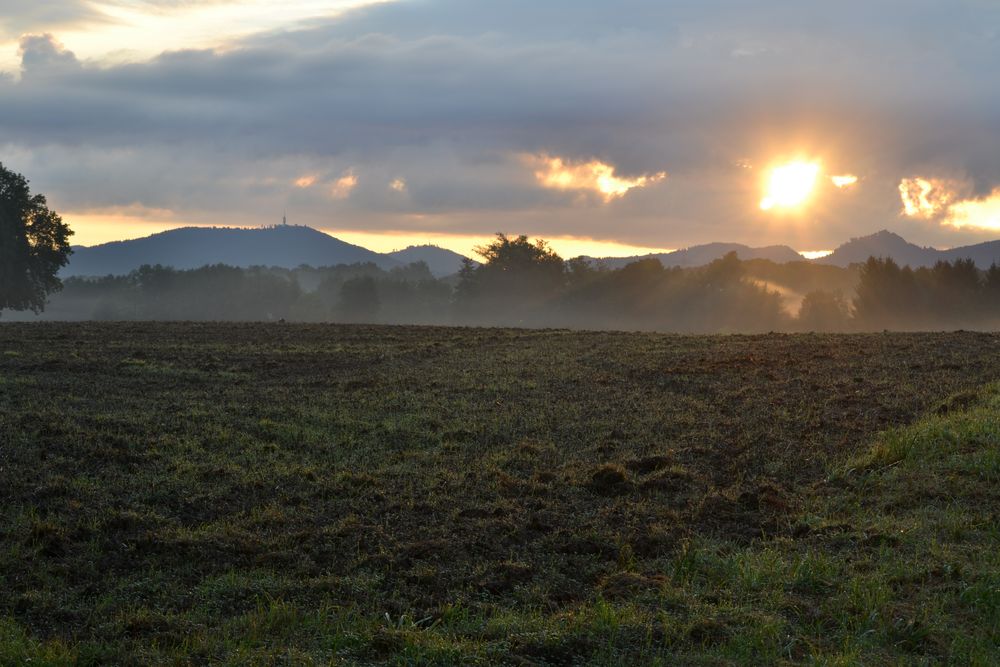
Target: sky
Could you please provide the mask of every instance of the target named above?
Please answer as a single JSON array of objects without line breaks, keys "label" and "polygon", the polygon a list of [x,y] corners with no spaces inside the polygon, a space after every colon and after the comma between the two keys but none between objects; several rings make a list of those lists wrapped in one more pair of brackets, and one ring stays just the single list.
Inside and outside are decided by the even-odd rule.
[{"label": "sky", "polygon": [[24,175],[75,230],[74,243],[89,245],[190,225],[259,226],[281,222],[309,225],[380,251],[428,241],[466,253],[498,231],[548,239],[562,254],[624,255],[715,241],[789,245],[800,251],[824,251],[852,238],[889,228],[917,244],[951,247],[1000,238],[1000,4],[994,0],[841,0],[837,2],[684,0],[389,0],[0,0],[0,163]]}]

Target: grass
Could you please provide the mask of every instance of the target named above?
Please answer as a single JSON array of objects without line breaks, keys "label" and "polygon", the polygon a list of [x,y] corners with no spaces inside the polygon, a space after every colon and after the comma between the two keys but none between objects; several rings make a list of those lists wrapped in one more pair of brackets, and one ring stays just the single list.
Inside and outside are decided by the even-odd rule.
[{"label": "grass", "polygon": [[996,336],[976,333],[709,337],[401,327],[86,324],[0,326],[0,542],[0,664],[530,664],[996,664],[1000,659],[999,387]]}]

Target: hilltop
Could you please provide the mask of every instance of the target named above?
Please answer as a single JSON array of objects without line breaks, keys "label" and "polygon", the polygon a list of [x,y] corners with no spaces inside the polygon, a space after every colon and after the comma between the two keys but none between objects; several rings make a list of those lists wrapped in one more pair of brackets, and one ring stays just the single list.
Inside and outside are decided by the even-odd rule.
[{"label": "hilltop", "polygon": [[388,253],[385,255],[404,265],[421,261],[426,263],[432,274],[438,277],[453,275],[459,271],[466,257],[453,251],[432,245],[418,245]]},{"label": "hilltop", "polygon": [[866,261],[870,257],[890,257],[900,265],[908,265],[914,268],[932,266],[939,261],[953,261],[959,259],[972,259],[979,268],[985,269],[1000,259],[1000,240],[942,250],[931,247],[922,247],[909,242],[902,237],[885,229],[872,235],[852,239],[838,247],[833,253],[815,261],[822,264],[831,264],[843,267]]},{"label": "hilltop", "polygon": [[282,225],[261,228],[190,227],[171,230],[136,239],[112,242],[91,247],[76,246],[69,265],[62,272],[63,277],[114,275],[126,274],[145,264],[170,266],[179,269],[191,269],[214,264],[224,264],[238,267],[261,266],[291,268],[306,265],[317,267],[370,262],[385,270],[424,260],[437,277],[457,272],[463,258],[455,252],[432,246],[411,247],[397,252],[382,254],[344,241],[308,226]]},{"label": "hilltop", "polygon": [[634,262],[646,259],[657,259],[666,267],[679,267],[686,268],[705,265],[734,251],[741,260],[764,259],[779,263],[805,260],[802,256],[790,247],[782,245],[769,246],[756,248],[736,243],[713,242],[665,253],[654,253],[646,255],[615,258],[601,258],[585,257],[585,259],[597,262],[609,268],[620,268]]},{"label": "hilltop", "polygon": [[[321,231],[305,226],[282,225],[262,228],[180,228],[137,239],[118,241],[90,247],[76,246],[69,265],[62,272],[63,277],[82,276],[124,275],[144,264],[169,266],[179,269],[190,269],[215,264],[225,264],[238,267],[260,266],[294,268],[304,265],[317,267],[371,262],[384,271],[423,260],[436,278],[455,275],[466,258],[461,254],[433,245],[412,246],[388,253],[381,253],[346,242]],[[890,257],[900,264],[915,267],[931,266],[937,262],[971,258],[982,270],[1000,260],[1000,240],[944,250],[914,245],[895,233],[884,230],[868,236],[851,239],[822,259],[808,260],[787,245],[755,247],[737,243],[712,242],[670,252],[624,257],[582,257],[613,270],[643,259],[657,259],[666,267],[701,267],[734,251],[741,260],[766,260],[779,264],[808,261],[842,267],[864,262],[869,257]]]}]

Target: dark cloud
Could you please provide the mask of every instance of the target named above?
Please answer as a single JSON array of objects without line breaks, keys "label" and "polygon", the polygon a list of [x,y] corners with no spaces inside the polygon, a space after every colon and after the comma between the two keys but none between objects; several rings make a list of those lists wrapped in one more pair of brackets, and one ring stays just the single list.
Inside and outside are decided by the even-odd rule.
[{"label": "dark cloud", "polygon": [[[292,202],[307,222],[342,220],[341,227],[397,227],[408,213],[433,216],[451,232],[491,232],[503,220],[505,230],[593,236],[669,246],[708,240],[783,241],[798,233],[803,246],[821,246],[889,226],[922,242],[954,243],[956,233],[897,219],[899,177],[934,172],[970,180],[981,193],[1000,185],[1000,94],[992,83],[1000,56],[1000,5],[972,0],[899,0],[810,3],[775,0],[759,3],[628,0],[623,2],[440,0],[405,0],[373,6],[299,30],[247,38],[237,50],[172,52],[145,63],[100,68],[80,63],[48,36],[22,40],[22,79],[0,81],[0,141],[21,157],[68,207],[134,204],[237,219]],[[825,157],[831,170],[858,173],[864,180],[856,193],[827,193],[809,221],[773,222],[756,210],[758,172],[735,166],[740,159],[765,167],[766,160],[798,150]],[[666,170],[670,179],[610,203],[540,189],[518,155],[543,152],[571,159],[601,159],[627,175]],[[334,200],[319,186],[303,189],[290,184],[305,172],[330,180],[353,166],[360,182],[348,199]],[[407,180],[405,197],[386,187],[397,176]],[[60,156],[89,170],[56,168]]]},{"label": "dark cloud", "polygon": [[33,77],[40,73],[45,74],[52,74],[56,73],[69,74],[79,69],[80,64],[73,53],[67,50],[50,34],[26,36],[20,40],[20,52],[22,63],[22,71],[25,75]]}]

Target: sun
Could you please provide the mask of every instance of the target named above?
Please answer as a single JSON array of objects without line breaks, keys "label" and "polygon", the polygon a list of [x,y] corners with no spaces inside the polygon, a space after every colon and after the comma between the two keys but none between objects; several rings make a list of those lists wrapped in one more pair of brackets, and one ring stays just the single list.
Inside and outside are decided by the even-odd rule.
[{"label": "sun", "polygon": [[768,178],[766,194],[760,203],[760,208],[766,211],[774,209],[790,209],[799,207],[809,198],[815,188],[821,168],[818,163],[803,161],[795,161],[772,169]]}]

